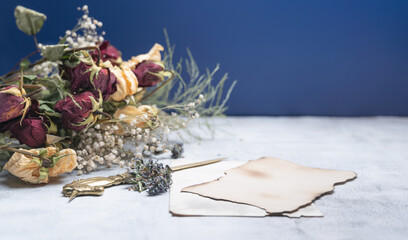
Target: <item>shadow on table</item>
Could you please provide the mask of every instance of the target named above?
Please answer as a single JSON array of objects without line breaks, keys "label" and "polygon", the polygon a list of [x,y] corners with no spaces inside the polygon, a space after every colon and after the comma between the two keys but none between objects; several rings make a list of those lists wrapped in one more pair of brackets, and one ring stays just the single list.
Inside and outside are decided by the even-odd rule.
[{"label": "shadow on table", "polygon": [[0,184],[6,187],[11,188],[35,188],[42,187],[45,185],[60,185],[64,183],[64,176],[60,176],[57,178],[50,178],[48,184],[33,184],[27,183],[23,181],[17,177],[7,172],[8,173],[4,173],[0,174]]},{"label": "shadow on table", "polygon": [[351,182],[357,180],[358,180],[358,176],[354,177],[356,178],[349,179],[343,182],[341,182],[334,184],[333,188],[334,189],[328,192],[326,192],[315,198],[313,201],[314,202],[320,199],[325,196],[333,195],[335,191],[335,187],[339,186],[344,185],[349,182]]}]

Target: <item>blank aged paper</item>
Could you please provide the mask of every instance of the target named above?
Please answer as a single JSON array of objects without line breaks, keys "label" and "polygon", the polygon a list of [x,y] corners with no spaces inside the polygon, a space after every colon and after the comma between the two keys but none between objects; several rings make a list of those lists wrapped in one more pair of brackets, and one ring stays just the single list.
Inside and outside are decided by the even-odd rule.
[{"label": "blank aged paper", "polygon": [[303,206],[311,204],[313,200],[325,193],[334,190],[335,183],[342,183],[355,178],[357,173],[349,171],[328,170],[301,166],[292,162],[269,157],[264,157],[259,159],[250,161],[241,166],[227,170],[223,176],[213,181],[199,184],[183,188],[181,192],[189,192],[213,199],[228,201],[256,206],[263,209],[270,214],[276,214],[292,212]]},{"label": "blank aged paper", "polygon": [[[180,216],[240,216],[263,217],[269,214],[263,209],[251,205],[234,203],[229,201],[219,201],[204,197],[202,197],[196,194],[181,192],[182,188],[192,185],[210,181],[224,175],[224,172],[229,169],[245,164],[245,162],[239,161],[230,161],[226,160],[215,164],[189,169],[173,173],[173,183],[170,190],[170,211],[173,215]],[[303,216],[314,217],[322,217],[323,215],[313,203],[292,213],[279,214],[281,215],[291,217],[299,217]],[[174,161],[179,165],[190,163],[192,161],[179,160]]]}]

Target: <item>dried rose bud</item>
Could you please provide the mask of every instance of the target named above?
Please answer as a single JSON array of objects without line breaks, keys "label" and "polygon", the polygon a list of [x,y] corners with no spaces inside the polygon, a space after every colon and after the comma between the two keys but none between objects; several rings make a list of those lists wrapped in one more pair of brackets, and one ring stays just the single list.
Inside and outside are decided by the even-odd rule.
[{"label": "dried rose bud", "polygon": [[96,99],[98,99],[92,92],[88,91],[73,96],[69,96],[64,99],[57,102],[55,106],[55,110],[61,113],[61,118],[62,126],[65,128],[77,131],[84,129],[92,125],[96,122],[97,118],[92,112],[99,110],[101,103]]},{"label": "dried rose bud", "polygon": [[12,119],[20,116],[23,115],[26,104],[30,103],[22,96],[25,95],[25,91],[22,92],[19,87],[15,85],[11,85],[2,89],[0,92],[0,123],[5,122]]},{"label": "dried rose bud", "polygon": [[163,76],[160,74],[164,69],[162,65],[157,62],[151,61],[144,61],[136,66],[136,67],[133,71],[137,77],[139,84],[140,87],[149,87],[154,86],[159,82],[163,80]]},{"label": "dried rose bud", "polygon": [[[92,90],[100,90],[105,101],[116,91],[116,85],[117,81],[116,77],[109,68],[99,68],[95,66],[89,65],[81,61],[76,67],[72,68],[67,67],[63,67],[65,72],[65,76],[71,83],[71,92],[78,92]],[[92,75],[92,70],[96,74]]]},{"label": "dried rose bud", "polygon": [[111,95],[111,99],[115,101],[121,101],[127,97],[128,96],[135,94],[138,90],[138,80],[136,76],[131,70],[129,67],[125,66],[120,66],[122,67],[111,67],[110,69],[112,73],[116,76],[117,80],[116,88],[117,88],[116,92],[115,93]]},{"label": "dried rose bud", "polygon": [[[118,52],[118,49],[112,45],[111,45],[109,41],[103,41],[99,46],[101,56],[101,60],[104,61],[104,62],[109,60],[113,65],[118,65],[121,61],[121,54],[119,50]],[[96,62],[98,57],[98,51],[96,50],[92,52],[91,55],[94,61]]]},{"label": "dried rose bud", "polygon": [[48,130],[45,124],[42,119],[43,118],[37,117],[25,117],[22,121],[18,121],[11,126],[10,131],[13,137],[19,140],[19,142],[28,146],[36,148],[37,147],[41,147],[45,145],[46,135]]},{"label": "dried rose bud", "polygon": [[[8,170],[12,174],[18,177],[23,181],[35,184],[44,183],[48,183],[50,177],[55,177],[62,173],[67,172],[71,172],[77,165],[77,156],[75,151],[71,149],[64,149],[58,152],[58,149],[54,147],[46,147],[46,157],[52,160],[52,156],[59,158],[56,162],[51,164],[50,168],[47,168],[48,174],[42,177],[41,178],[40,172],[43,167],[35,161],[33,161],[33,156],[26,155],[19,153],[14,153],[8,162],[5,164],[4,169]],[[35,154],[39,154],[41,149],[31,149],[27,151]]]}]

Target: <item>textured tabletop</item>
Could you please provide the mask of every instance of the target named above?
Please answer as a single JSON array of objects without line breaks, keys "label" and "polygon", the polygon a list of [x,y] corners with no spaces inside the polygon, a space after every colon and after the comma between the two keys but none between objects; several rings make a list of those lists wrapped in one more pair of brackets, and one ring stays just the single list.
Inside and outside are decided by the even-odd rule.
[{"label": "textured tabletop", "polygon": [[[231,161],[256,159],[263,156],[270,156],[288,160],[307,166],[332,169],[357,171],[358,178],[344,185],[338,185],[333,193],[322,197],[315,202],[326,217],[293,219],[282,217],[249,218],[239,217],[173,217],[168,211],[169,194],[152,197],[126,190],[126,186],[119,186],[106,189],[103,197],[79,197],[70,203],[61,194],[62,186],[78,178],[74,173],[66,174],[44,186],[34,186],[23,183],[5,171],[0,174],[0,239],[257,239],[408,239],[408,118],[387,117],[365,118],[268,117],[232,117],[213,120],[218,134],[212,139],[205,139],[185,144],[184,158],[194,160],[205,160],[225,156]],[[123,168],[97,171],[85,177],[105,176],[123,172]]]}]

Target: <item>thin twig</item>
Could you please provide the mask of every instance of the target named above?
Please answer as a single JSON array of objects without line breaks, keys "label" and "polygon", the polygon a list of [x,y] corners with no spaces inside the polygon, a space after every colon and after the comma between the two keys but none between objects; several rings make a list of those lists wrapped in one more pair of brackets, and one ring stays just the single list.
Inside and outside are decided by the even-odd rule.
[{"label": "thin twig", "polygon": [[30,92],[23,96],[27,97],[30,97],[36,94],[37,93],[41,92],[42,90],[42,89],[39,85],[39,89],[38,87],[37,89]]},{"label": "thin twig", "polygon": [[20,63],[34,55],[39,52],[38,48],[37,50],[29,54],[25,57],[20,60],[10,71],[14,71],[20,64]]},{"label": "thin twig", "polygon": [[[48,60],[46,58],[42,58],[37,61],[31,64],[26,68],[29,69],[36,65],[40,64]],[[8,73],[1,77],[0,78],[1,79],[5,79],[15,74],[20,72],[20,70],[14,70],[16,71],[12,71]],[[9,83],[10,81],[5,81],[2,83]],[[15,81],[14,80],[12,81],[11,82]]]}]

